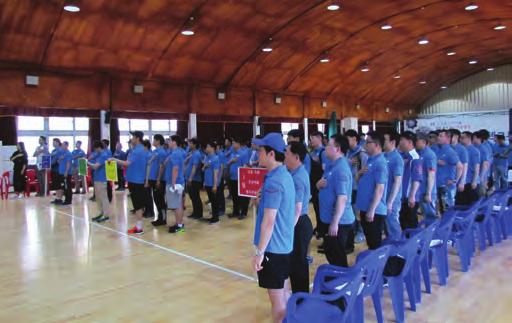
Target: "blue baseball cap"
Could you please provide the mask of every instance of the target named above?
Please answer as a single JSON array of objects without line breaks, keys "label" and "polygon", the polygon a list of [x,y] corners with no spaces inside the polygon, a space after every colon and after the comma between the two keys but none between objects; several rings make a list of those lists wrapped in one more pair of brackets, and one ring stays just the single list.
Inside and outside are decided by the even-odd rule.
[{"label": "blue baseball cap", "polygon": [[283,138],[282,134],[273,132],[268,134],[264,137],[260,139],[254,138],[252,139],[252,143],[259,146],[267,146],[279,152],[284,152],[286,148],[286,145]]}]

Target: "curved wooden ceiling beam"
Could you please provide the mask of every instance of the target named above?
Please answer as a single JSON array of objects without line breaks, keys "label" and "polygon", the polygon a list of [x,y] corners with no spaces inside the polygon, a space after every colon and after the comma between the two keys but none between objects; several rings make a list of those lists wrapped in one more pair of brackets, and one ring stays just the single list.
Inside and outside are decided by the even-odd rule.
[{"label": "curved wooden ceiling beam", "polygon": [[51,44],[54,37],[54,35],[61,20],[62,15],[64,11],[64,6],[65,2],[64,0],[60,2],[60,9],[56,18],[55,22],[52,27],[50,31],[50,34],[46,42],[44,47],[43,52],[39,61],[39,68],[42,68],[46,62],[48,50]]},{"label": "curved wooden ceiling beam", "polygon": [[172,36],[164,48],[159,56],[155,59],[153,61],[149,68],[146,78],[149,79],[151,78],[163,57],[165,56],[169,49],[181,32],[186,26],[191,16],[197,16],[201,10],[203,6],[207,3],[208,0],[203,0],[197,7],[193,9],[183,22],[180,27]]},{"label": "curved wooden ceiling beam", "polygon": [[[223,87],[228,87],[238,74],[243,67],[257,56],[261,50],[261,48],[268,40],[267,38],[262,42],[253,50],[249,56],[245,59],[236,67],[232,73],[223,83]],[[267,35],[273,37],[280,32],[297,20],[305,15],[323,3],[324,3],[330,0],[320,0],[315,3],[297,15],[293,17],[271,32]]]},{"label": "curved wooden ceiling beam", "polygon": [[350,34],[347,38],[332,45],[326,48],[313,60],[309,62],[295,75],[287,82],[283,88],[283,91],[287,91],[295,81],[310,70],[315,64],[323,53],[327,52],[331,52],[349,41],[356,36],[370,28],[387,21],[393,18],[398,16],[415,12],[437,4],[447,2],[444,0],[438,0],[427,4],[417,7],[399,12],[385,17],[377,21],[363,27]]}]

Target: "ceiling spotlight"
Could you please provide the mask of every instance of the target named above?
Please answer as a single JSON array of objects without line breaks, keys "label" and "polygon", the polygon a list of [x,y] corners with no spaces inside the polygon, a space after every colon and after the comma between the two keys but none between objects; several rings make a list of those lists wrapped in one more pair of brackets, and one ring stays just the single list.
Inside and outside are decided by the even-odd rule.
[{"label": "ceiling spotlight", "polygon": [[281,95],[276,93],[275,95],[274,93],[274,104],[278,105],[282,103],[282,99]]},{"label": "ceiling spotlight", "polygon": [[456,52],[451,50],[449,51],[447,51],[446,54],[448,56],[452,56],[456,55]]},{"label": "ceiling spotlight", "polygon": [[418,83],[422,85],[424,85],[428,83],[424,80],[423,80]]},{"label": "ceiling spotlight", "polygon": [[487,67],[487,71],[494,71],[494,68],[493,67],[489,67],[488,69]]},{"label": "ceiling spotlight", "polygon": [[421,38],[418,42],[418,44],[423,45],[425,45],[429,43],[428,39],[424,38]]},{"label": "ceiling spotlight", "polygon": [[336,11],[340,9],[341,8],[341,4],[337,1],[335,2],[334,2],[327,6],[327,10],[332,11]]},{"label": "ceiling spotlight", "polygon": [[465,7],[466,12],[467,11],[471,11],[475,10],[479,8],[478,5],[475,4],[475,3],[471,3]]},{"label": "ceiling spotlight", "polygon": [[370,69],[368,65],[367,64],[363,66],[360,68],[361,73],[362,72],[366,72],[365,73],[370,71]]},{"label": "ceiling spotlight", "polygon": [[321,107],[323,108],[327,108],[327,101],[326,99],[322,99],[321,102]]},{"label": "ceiling spotlight", "polygon": [[328,52],[324,52],[321,56],[319,60],[322,63],[326,63],[330,62],[329,55],[328,57]]},{"label": "ceiling spotlight", "polygon": [[441,86],[441,88],[442,90],[447,89],[447,86]]},{"label": "ceiling spotlight", "polygon": [[471,65],[477,64],[478,62],[479,61],[472,59],[474,60],[470,60],[468,63]]},{"label": "ceiling spotlight", "polygon": [[80,11],[80,7],[78,5],[77,1],[66,1],[65,0],[63,9],[66,11],[70,12],[75,13]]},{"label": "ceiling spotlight", "polygon": [[397,73],[392,77],[395,79],[400,79],[401,77],[402,76],[398,73]]},{"label": "ceiling spotlight", "polygon": [[192,16],[190,16],[184,27],[181,32],[182,35],[187,36],[191,36],[195,34],[193,27],[195,18]]},{"label": "ceiling spotlight", "polygon": [[499,30],[503,30],[507,28],[506,26],[502,24],[500,24],[496,25],[493,29],[499,31]]},{"label": "ceiling spotlight", "polygon": [[268,38],[263,45],[261,49],[262,51],[267,53],[272,52],[273,49],[271,45],[272,45],[272,37],[268,37]]},{"label": "ceiling spotlight", "polygon": [[392,29],[392,26],[388,23],[384,23],[381,27],[382,30],[388,30]]}]

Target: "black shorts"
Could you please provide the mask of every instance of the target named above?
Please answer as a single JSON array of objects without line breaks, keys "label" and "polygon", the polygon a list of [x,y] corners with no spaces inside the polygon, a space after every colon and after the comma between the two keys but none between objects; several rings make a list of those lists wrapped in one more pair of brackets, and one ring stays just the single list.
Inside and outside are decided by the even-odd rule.
[{"label": "black shorts", "polygon": [[265,252],[263,261],[262,265],[263,269],[258,272],[258,283],[261,288],[270,289],[283,289],[285,280],[289,278],[290,270],[290,254],[277,254]]},{"label": "black shorts", "polygon": [[61,177],[58,172],[53,172],[52,170],[51,174],[51,178],[50,189],[53,190],[58,190],[61,188],[61,184],[62,182]]},{"label": "black shorts", "polygon": [[146,193],[144,185],[145,184],[128,183],[128,186],[133,206],[133,209],[136,211],[144,208],[146,204]]}]

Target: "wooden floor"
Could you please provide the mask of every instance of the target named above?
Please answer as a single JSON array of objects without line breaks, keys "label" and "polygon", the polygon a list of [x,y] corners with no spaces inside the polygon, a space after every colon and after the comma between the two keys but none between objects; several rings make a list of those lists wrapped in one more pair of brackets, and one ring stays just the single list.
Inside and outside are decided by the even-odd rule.
[{"label": "wooden floor", "polygon": [[[154,229],[147,220],[145,227],[146,233],[139,237],[127,237],[124,233],[133,220],[127,211],[129,207],[125,192],[116,192],[114,200],[116,216],[109,222],[101,225],[89,222],[89,218],[97,215],[96,205],[82,195],[75,195],[73,205],[56,207],[49,205],[50,199],[33,197],[29,199],[0,201],[0,322],[264,322],[269,322],[269,305],[266,292],[258,287],[250,267],[253,221],[249,218],[243,221],[222,217],[220,224],[213,226],[187,219],[185,234],[169,235],[164,228]],[[437,285],[436,271],[431,271],[434,283],[432,295],[423,294],[423,302],[416,313],[406,311],[407,322],[512,322],[512,242],[510,240],[477,255],[470,273],[462,274],[456,255],[450,255],[452,274],[447,288]],[[318,265],[325,262],[324,256],[316,254],[316,239],[312,244],[313,266],[311,272],[312,277]],[[394,320],[389,295],[385,292],[383,301],[386,321]],[[371,301],[366,304],[367,321],[375,321]],[[358,249],[367,247],[362,243]]]}]

